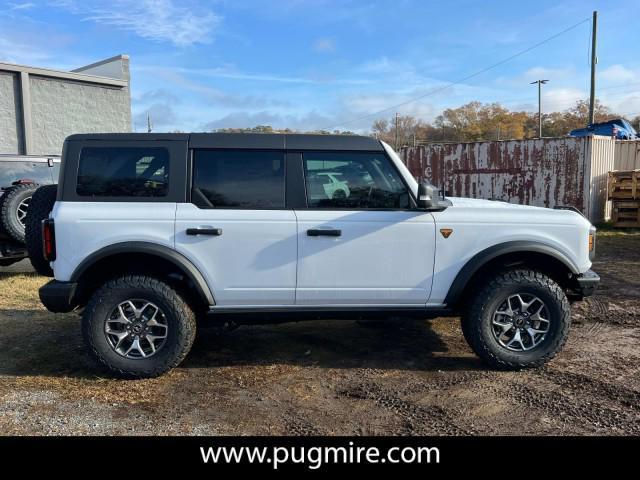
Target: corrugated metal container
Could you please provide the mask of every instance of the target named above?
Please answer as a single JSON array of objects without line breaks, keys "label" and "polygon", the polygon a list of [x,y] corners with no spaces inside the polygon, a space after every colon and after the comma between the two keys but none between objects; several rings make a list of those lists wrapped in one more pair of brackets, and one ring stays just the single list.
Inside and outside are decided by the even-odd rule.
[{"label": "corrugated metal container", "polygon": [[615,157],[615,141],[610,137],[605,137],[595,136],[590,138],[587,160],[591,160],[586,162],[588,183],[585,184],[585,191],[590,193],[586,198],[588,202],[585,211],[589,212],[587,216],[594,223],[603,221],[611,218],[611,202],[607,201],[608,193],[608,172],[614,169]]},{"label": "corrugated metal container", "polygon": [[563,137],[555,138],[446,144],[430,144],[417,147],[405,147],[402,151],[403,159],[414,176],[420,180],[427,180],[445,190],[451,196],[500,199],[515,203],[548,207],[559,205],[575,206],[589,217],[591,221],[598,222],[605,218],[607,172],[613,168],[614,152],[614,140],[608,137],[590,137],[584,138]]},{"label": "corrugated metal container", "polygon": [[615,157],[614,170],[631,170],[640,169],[640,141],[636,140],[621,140],[616,141],[615,152]]}]

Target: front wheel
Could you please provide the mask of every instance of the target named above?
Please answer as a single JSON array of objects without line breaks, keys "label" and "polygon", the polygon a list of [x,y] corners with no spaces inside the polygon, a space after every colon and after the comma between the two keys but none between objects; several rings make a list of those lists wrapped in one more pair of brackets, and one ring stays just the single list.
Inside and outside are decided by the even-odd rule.
[{"label": "front wheel", "polygon": [[506,369],[520,369],[540,366],[553,358],[562,348],[567,338],[570,325],[570,306],[562,288],[548,276],[532,270],[515,270],[493,276],[483,287],[476,291],[466,312],[462,319],[462,327],[465,338],[476,354],[491,366]]},{"label": "front wheel", "polygon": [[83,336],[91,356],[101,365],[116,375],[127,378],[146,378],[155,377],[164,373],[176,366],[186,357],[194,341],[196,328],[195,315],[182,296],[171,287],[160,280],[144,276],[133,275],[119,278],[108,282],[96,291],[83,312],[82,325]]}]

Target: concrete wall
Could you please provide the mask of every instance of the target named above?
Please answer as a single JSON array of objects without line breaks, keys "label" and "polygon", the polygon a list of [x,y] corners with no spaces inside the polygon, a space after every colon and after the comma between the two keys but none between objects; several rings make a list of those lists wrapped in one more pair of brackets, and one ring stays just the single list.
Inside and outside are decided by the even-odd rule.
[{"label": "concrete wall", "polygon": [[19,101],[20,95],[18,74],[0,71],[0,153],[17,153],[23,149],[21,143],[22,135],[20,123],[21,109]]},{"label": "concrete wall", "polygon": [[558,138],[442,144],[430,144],[417,147],[405,147],[402,151],[402,156],[410,171],[418,180],[427,180],[454,196],[477,198],[493,198],[510,202],[552,208],[557,205],[574,206],[584,213],[595,223],[605,218],[606,189],[602,189],[601,181],[613,165],[613,140],[609,138],[581,138],[563,137]]},{"label": "concrete wall", "polygon": [[118,132],[131,132],[131,110],[128,90],[90,85],[75,82],[35,77],[30,78],[33,139],[33,154],[44,155],[59,152],[65,137],[73,133]]},{"label": "concrete wall", "polygon": [[[79,69],[73,72],[65,72],[8,64],[0,64],[0,153],[41,155],[60,154],[64,139],[69,135],[76,133],[111,132],[131,132],[131,114],[129,80],[129,57],[120,55]],[[105,73],[113,76],[106,78]]]}]

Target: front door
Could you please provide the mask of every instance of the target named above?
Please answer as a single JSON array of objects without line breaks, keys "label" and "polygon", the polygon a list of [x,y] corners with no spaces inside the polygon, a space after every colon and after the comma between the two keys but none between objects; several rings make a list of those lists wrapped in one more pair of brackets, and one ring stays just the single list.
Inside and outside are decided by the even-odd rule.
[{"label": "front door", "polygon": [[191,203],[177,205],[175,245],[177,250],[191,260],[200,270],[208,282],[218,306],[232,306],[291,305],[295,304],[297,233],[295,212],[285,209],[285,170],[284,153],[280,151],[232,150],[194,150]]},{"label": "front door", "polygon": [[407,188],[400,175],[386,155],[380,152],[305,152],[303,156],[307,201],[307,209],[295,210],[298,221],[298,261],[296,303],[300,305],[368,305],[411,306],[424,305],[429,297],[433,273],[435,244],[435,226],[433,216],[429,213],[415,210]]}]

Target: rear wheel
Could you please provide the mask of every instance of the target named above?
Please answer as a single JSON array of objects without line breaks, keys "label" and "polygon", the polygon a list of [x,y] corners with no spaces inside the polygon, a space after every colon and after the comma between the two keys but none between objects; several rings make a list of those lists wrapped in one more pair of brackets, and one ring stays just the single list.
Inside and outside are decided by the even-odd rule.
[{"label": "rear wheel", "polygon": [[494,276],[475,294],[467,311],[462,320],[462,328],[466,339],[476,354],[489,364],[495,367],[509,369],[516,369],[540,366],[550,360],[560,351],[567,339],[570,323],[570,306],[562,288],[548,276],[531,270],[514,270]]},{"label": "rear wheel", "polygon": [[47,185],[39,188],[34,192],[31,201],[26,217],[25,240],[27,251],[32,265],[39,274],[46,276],[53,276],[53,272],[48,261],[44,258],[42,234],[42,220],[47,219],[55,204],[57,192],[57,185]]},{"label": "rear wheel", "polygon": [[25,243],[25,221],[32,197],[38,186],[34,184],[19,184],[6,189],[3,197],[0,197],[0,223],[4,232],[11,238],[16,241],[21,243]]},{"label": "rear wheel", "polygon": [[179,364],[187,355],[194,341],[196,329],[195,315],[181,295],[168,285],[161,281],[150,277],[133,275],[119,278],[108,282],[94,293],[83,313],[82,324],[83,337],[92,357],[101,365],[117,376],[128,378],[148,378],[161,375]]}]

